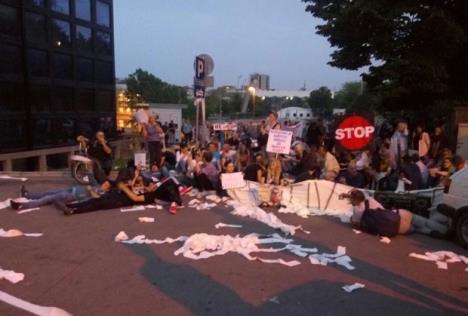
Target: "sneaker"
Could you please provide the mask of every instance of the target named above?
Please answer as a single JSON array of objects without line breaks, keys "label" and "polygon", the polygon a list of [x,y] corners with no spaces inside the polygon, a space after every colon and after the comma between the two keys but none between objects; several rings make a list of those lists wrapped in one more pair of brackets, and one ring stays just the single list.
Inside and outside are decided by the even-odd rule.
[{"label": "sneaker", "polygon": [[17,210],[21,209],[23,205],[22,203],[14,201],[15,200],[10,200],[10,205],[12,209]]},{"label": "sneaker", "polygon": [[169,210],[170,213],[174,215],[177,213],[177,205],[174,201],[173,203],[171,203]]},{"label": "sneaker", "polygon": [[28,191],[23,184],[21,187],[21,192],[20,190],[21,194],[21,197],[25,197],[26,198],[29,192]]},{"label": "sneaker", "polygon": [[74,214],[74,210],[68,207],[65,203],[58,201],[54,201],[53,203],[56,208],[62,211],[63,211],[64,215],[72,215]]},{"label": "sneaker", "polygon": [[188,193],[192,191],[192,186],[187,187],[185,186],[179,186],[179,192],[180,196],[183,196]]}]

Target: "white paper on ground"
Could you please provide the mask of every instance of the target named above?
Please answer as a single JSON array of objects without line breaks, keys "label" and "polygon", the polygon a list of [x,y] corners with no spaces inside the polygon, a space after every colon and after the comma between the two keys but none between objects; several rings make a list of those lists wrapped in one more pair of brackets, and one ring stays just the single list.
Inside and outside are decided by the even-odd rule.
[{"label": "white paper on ground", "polygon": [[157,205],[149,204],[150,205],[146,205],[145,208],[150,209],[157,209]]},{"label": "white paper on ground", "polygon": [[28,180],[28,178],[20,177],[13,177],[5,175],[0,175],[0,179],[11,180],[16,180],[24,182]]},{"label": "white paper on ground", "polygon": [[342,287],[346,292],[350,293],[358,289],[364,288],[366,286],[363,284],[359,283],[355,283],[351,285],[346,285]]},{"label": "white paper on ground", "polygon": [[356,234],[361,234],[362,232],[362,231],[355,229],[353,229],[353,232]]},{"label": "white paper on ground", "polygon": [[380,242],[387,244],[390,244],[391,243],[391,239],[387,237],[380,237]]},{"label": "white paper on ground", "polygon": [[9,238],[24,236],[27,237],[39,237],[43,235],[42,233],[24,233],[21,231],[17,229],[11,229],[7,231],[6,231],[1,228],[0,229],[0,237]]},{"label": "white paper on ground", "polygon": [[277,296],[270,298],[268,301],[276,304],[280,304],[279,300]]},{"label": "white paper on ground", "polygon": [[8,304],[29,312],[35,315],[42,316],[73,316],[65,310],[55,307],[51,307],[36,305],[11,295],[5,292],[0,291],[0,300]]},{"label": "white paper on ground", "polygon": [[215,225],[216,230],[217,229],[225,227],[237,228],[241,228],[243,227],[242,225],[228,224],[227,224],[220,222]]},{"label": "white paper on ground", "polygon": [[155,222],[155,218],[149,217],[139,217],[139,222],[144,223],[153,223]]},{"label": "white paper on ground", "polygon": [[216,204],[214,203],[204,203],[197,205],[196,209],[199,211],[202,210],[207,210],[212,208],[216,206]]},{"label": "white paper on ground", "polygon": [[312,265],[321,265],[326,266],[330,263],[335,263],[339,265],[344,267],[349,270],[354,270],[355,268],[352,264],[351,266],[352,259],[346,255],[346,248],[342,246],[338,246],[336,254],[330,254],[326,253],[322,254],[312,254],[308,257]]},{"label": "white paper on ground", "polygon": [[448,251],[437,251],[435,252],[427,252],[424,254],[410,253],[409,256],[414,258],[423,260],[428,261],[435,262],[439,269],[448,270],[448,263],[463,263],[468,265],[468,259],[464,256],[455,254],[454,252]]},{"label": "white paper on ground", "polygon": [[23,273],[18,273],[12,270],[4,270],[0,268],[0,280],[3,278],[9,281],[10,282],[15,284],[23,280],[25,276],[24,275]]},{"label": "white paper on ground", "polygon": [[17,214],[23,214],[39,210],[41,208],[29,208],[31,209],[26,209],[18,211]]},{"label": "white paper on ground", "polygon": [[223,201],[222,200],[219,196],[215,195],[209,195],[205,197],[207,199],[205,200],[211,201],[215,203],[219,203]]},{"label": "white paper on ground", "polygon": [[145,206],[139,205],[141,206],[136,206],[129,208],[121,208],[121,212],[130,212],[139,211],[143,211],[145,210]]},{"label": "white paper on ground", "polygon": [[193,199],[189,201],[188,205],[191,207],[197,206],[196,205],[201,203],[201,201],[197,199]]},{"label": "white paper on ground", "polygon": [[257,220],[273,228],[282,230],[286,234],[294,235],[297,229],[302,229],[302,227],[298,226],[297,227],[283,223],[277,216],[271,213],[266,212],[260,208],[255,206],[247,205],[234,201],[228,201],[228,204],[234,208],[234,209],[231,213],[238,216],[247,217]]}]

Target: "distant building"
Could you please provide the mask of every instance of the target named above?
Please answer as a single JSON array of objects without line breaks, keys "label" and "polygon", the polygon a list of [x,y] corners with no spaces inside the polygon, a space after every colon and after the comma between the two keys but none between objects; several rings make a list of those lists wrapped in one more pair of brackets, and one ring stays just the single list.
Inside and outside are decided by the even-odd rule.
[{"label": "distant building", "polygon": [[250,86],[252,86],[257,89],[264,90],[270,90],[270,75],[255,73],[250,75]]},{"label": "distant building", "polygon": [[76,137],[80,132],[90,136],[100,129],[109,134],[115,134],[115,79],[114,69],[113,6],[112,0],[56,0],[52,1],[38,0],[0,0],[0,128],[2,135],[0,139],[0,152],[19,151],[76,144]]},{"label": "distant building", "polygon": [[299,121],[300,120],[312,120],[313,118],[313,114],[311,109],[309,108],[292,107],[288,107],[282,109],[278,111],[278,118],[281,120]]},{"label": "distant building", "polygon": [[149,111],[153,113],[158,115],[159,118],[158,121],[163,124],[172,122],[178,125],[178,130],[180,130],[182,123],[182,110],[187,108],[187,104],[177,104],[155,103],[149,103]]},{"label": "distant building", "polygon": [[297,90],[256,90],[256,96],[264,98],[284,98],[289,99],[298,98],[305,99],[309,97],[311,91]]}]

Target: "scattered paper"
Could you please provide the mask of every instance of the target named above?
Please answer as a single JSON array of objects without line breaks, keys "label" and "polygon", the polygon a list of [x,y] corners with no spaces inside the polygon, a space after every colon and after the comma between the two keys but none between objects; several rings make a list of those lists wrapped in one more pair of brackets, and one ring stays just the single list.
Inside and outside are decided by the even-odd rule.
[{"label": "scattered paper", "polygon": [[383,236],[384,237],[380,237],[380,242],[387,244],[390,244],[391,243],[391,239],[387,237]]},{"label": "scattered paper", "polygon": [[9,238],[24,236],[27,237],[39,237],[43,235],[42,233],[24,233],[21,231],[17,229],[11,229],[7,231],[4,230],[0,228],[0,237]]},{"label": "scattered paper", "polygon": [[23,214],[39,210],[41,208],[29,208],[31,209],[26,209],[18,211],[17,214]]},{"label": "scattered paper", "polygon": [[361,234],[362,232],[362,231],[355,229],[353,229],[353,232],[356,234]]},{"label": "scattered paper", "polygon": [[215,225],[215,228],[218,229],[224,227],[238,228],[242,228],[243,227],[242,225],[228,224],[227,224],[220,222]]},{"label": "scattered paper", "polygon": [[463,263],[468,265],[468,258],[464,256],[455,254],[454,252],[448,251],[439,251],[435,252],[427,252],[424,254],[410,253],[409,256],[414,258],[423,260],[428,261],[435,262],[438,268],[444,270],[448,270],[448,263]]},{"label": "scattered paper", "polygon": [[139,217],[139,222],[144,223],[151,223],[155,222],[155,218],[149,217]]},{"label": "scattered paper", "polygon": [[149,204],[150,205],[146,205],[145,208],[150,209],[157,209],[157,205]]},{"label": "scattered paper", "polygon": [[0,175],[0,179],[11,180],[16,180],[24,182],[28,180],[28,178],[20,177],[13,177],[5,175]]},{"label": "scattered paper", "polygon": [[312,254],[308,257],[312,265],[321,265],[326,266],[330,263],[335,263],[339,265],[344,267],[349,270],[354,270],[355,268],[352,264],[351,266],[352,259],[346,255],[346,248],[342,246],[338,246],[336,254],[330,254],[326,253],[322,254]]},{"label": "scattered paper", "polygon": [[24,278],[24,274],[22,273],[18,273],[14,271],[10,270],[4,270],[0,268],[0,280],[3,278],[9,281],[10,282],[15,284],[23,280]]},{"label": "scattered paper", "polygon": [[215,203],[220,203],[222,200],[219,196],[215,195],[209,195],[205,197],[207,201],[208,200],[211,201]]},{"label": "scattered paper", "polygon": [[197,199],[193,199],[189,201],[188,205],[192,207],[196,205],[201,203],[201,201]]},{"label": "scattered paper", "polygon": [[268,301],[276,304],[280,304],[279,300],[277,296],[273,296],[275,297],[270,298]]},{"label": "scattered paper", "polygon": [[216,206],[216,204],[214,203],[204,203],[197,205],[196,208],[198,211],[203,210],[207,210],[212,208]]},{"label": "scattered paper", "polygon": [[123,231],[120,232],[115,236],[114,241],[117,242],[121,242],[125,241],[129,239],[128,235]]},{"label": "scattered paper", "polygon": [[139,211],[143,211],[145,210],[145,206],[143,206],[139,205],[141,206],[136,206],[129,208],[123,208],[122,207],[121,212],[130,212]]},{"label": "scattered paper", "polygon": [[29,312],[32,314],[40,316],[72,316],[71,314],[62,309],[55,307],[49,307],[37,305],[31,303],[24,300],[20,299],[5,292],[0,291],[0,300],[8,304]]},{"label": "scattered paper", "polygon": [[363,284],[359,283],[355,283],[351,285],[346,285],[342,287],[346,292],[350,293],[358,289],[364,288],[366,286]]}]

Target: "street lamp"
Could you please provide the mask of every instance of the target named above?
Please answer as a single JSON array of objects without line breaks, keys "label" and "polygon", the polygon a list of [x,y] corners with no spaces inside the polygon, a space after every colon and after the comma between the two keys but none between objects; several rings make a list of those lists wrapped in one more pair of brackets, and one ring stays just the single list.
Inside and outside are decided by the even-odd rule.
[{"label": "street lamp", "polygon": [[256,91],[255,87],[251,86],[248,89],[248,91],[252,94],[253,100],[253,115],[255,118],[255,102],[256,94],[255,96]]}]

